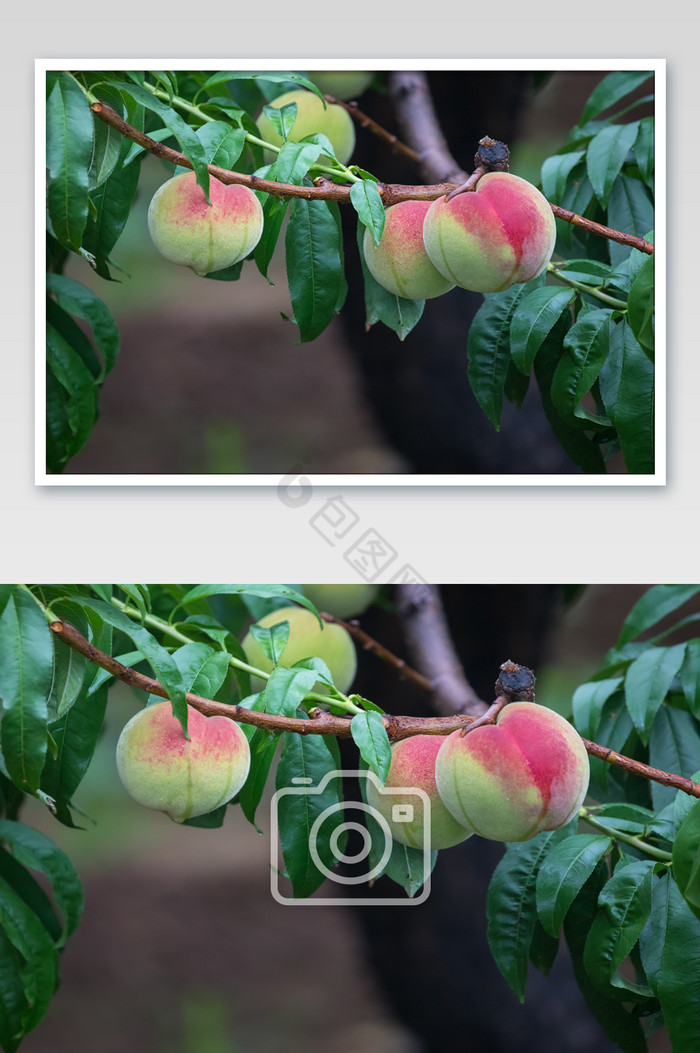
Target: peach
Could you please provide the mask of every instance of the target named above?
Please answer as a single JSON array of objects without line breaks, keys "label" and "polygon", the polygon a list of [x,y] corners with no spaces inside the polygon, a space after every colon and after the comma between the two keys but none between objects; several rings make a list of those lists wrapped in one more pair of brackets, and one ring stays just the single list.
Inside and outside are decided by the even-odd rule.
[{"label": "peach", "polygon": [[[349,161],[355,146],[355,132],[352,118],[343,107],[333,104],[326,104],[314,93],[305,89],[299,89],[282,94],[268,105],[279,109],[292,102],[297,103],[297,114],[294,124],[288,137],[289,141],[296,142],[311,134],[322,133],[330,140],[337,158],[343,165]],[[281,146],[283,141],[266,115],[262,113],[257,120],[260,137],[272,145]]]},{"label": "peach", "polygon": [[[326,623],[319,624],[318,620],[312,612],[302,607],[293,606],[276,610],[260,618],[257,625],[268,628],[283,621],[288,621],[290,626],[289,639],[280,658],[279,665],[289,667],[301,660],[311,657],[321,658],[327,665],[336,687],[343,693],[348,690],[355,676],[357,661],[353,640],[342,626]],[[241,644],[249,664],[265,672],[271,672],[273,664],[249,631]],[[251,676],[251,687],[253,691],[261,691],[265,682],[257,677]],[[327,690],[321,682],[317,682],[313,690],[326,694]]]},{"label": "peach", "polygon": [[468,829],[488,839],[510,842],[529,840],[541,831],[555,829],[564,825],[576,814],[586,795],[589,779],[588,756],[581,738],[569,722],[555,712],[535,703],[517,702],[508,704],[501,712],[495,724],[481,726],[463,736],[458,730],[444,740],[436,760],[436,783],[441,799],[455,819]]},{"label": "peach", "polygon": [[227,185],[214,178],[210,178],[210,205],[206,200],[203,190],[197,185],[195,172],[186,172],[169,180],[156,191],[148,209],[148,226],[151,237],[158,251],[171,262],[189,267],[201,276],[226,268],[243,259],[255,248],[261,236],[263,227],[263,212],[259,200],[249,188],[241,185]]},{"label": "peach", "polygon": [[322,92],[341,100],[347,100],[359,97],[364,92],[371,82],[375,73],[371,71],[352,71],[348,70],[322,71],[310,71],[308,77]]},{"label": "peach", "polygon": [[306,584],[301,586],[303,594],[316,606],[319,611],[324,611],[337,617],[343,619],[356,616],[364,612],[373,601],[380,587],[376,585],[356,583],[358,584]]},{"label": "peach", "polygon": [[164,701],[146,707],[129,720],[120,734],[116,751],[117,769],[125,789],[141,806],[165,812],[176,822],[207,813],[232,799],[245,783],[250,765],[250,751],[247,738],[236,722],[224,716],[207,717],[188,706],[188,740],[184,735],[180,723],[173,715],[170,702]]},{"label": "peach", "polygon": [[[402,844],[421,849],[427,847],[424,843],[424,804],[412,790],[419,789],[424,791],[430,799],[430,849],[440,849],[450,847],[468,838],[473,832],[454,818],[439,796],[435,779],[436,758],[443,742],[442,736],[418,735],[393,743],[390,769],[383,788],[406,788],[406,793],[382,793],[371,780],[367,780],[367,804],[387,821],[394,840]],[[398,805],[412,810],[406,819],[394,818],[394,808]]]},{"label": "peach", "polygon": [[454,287],[455,282],[442,274],[431,261],[426,250],[423,238],[424,220],[431,205],[429,201],[410,200],[392,205],[386,210],[384,230],[379,245],[375,245],[369,229],[365,231],[363,250],[368,269],[377,282],[388,291],[405,298],[423,300],[441,295]]},{"label": "peach", "polygon": [[433,202],[426,214],[423,235],[428,256],[441,274],[459,286],[477,292],[488,293],[502,290],[513,284],[529,281],[543,271],[552,256],[556,238],[555,220],[550,206],[542,194],[526,180],[508,173],[492,172],[482,177],[474,192],[464,192],[449,201],[444,196]]}]

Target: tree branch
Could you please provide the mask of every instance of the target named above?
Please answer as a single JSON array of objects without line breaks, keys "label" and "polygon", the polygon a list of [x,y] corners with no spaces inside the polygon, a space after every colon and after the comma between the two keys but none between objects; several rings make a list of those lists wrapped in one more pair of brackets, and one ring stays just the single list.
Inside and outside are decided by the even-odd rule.
[{"label": "tree branch", "polygon": [[[336,716],[316,707],[309,712],[309,719],[288,717],[252,711],[238,705],[230,705],[187,693],[186,702],[206,716],[222,716],[272,731],[288,731],[303,734],[330,734],[344,738],[351,737],[350,718]],[[56,637],[119,680],[153,695],[168,699],[168,693],[158,681],[123,665],[115,659],[94,647],[75,627],[62,620],[55,620],[48,625]],[[469,726],[476,719],[474,715],[464,714],[445,717],[415,717],[384,714],[383,719],[390,740],[395,741],[419,734],[446,735]],[[662,771],[589,741],[582,739],[588,753],[638,776],[682,790],[692,796],[700,798],[700,785],[685,777]]]},{"label": "tree branch", "polygon": [[443,715],[470,711],[478,715],[486,711],[488,705],[480,699],[467,680],[461,663],[454,649],[437,586],[424,584],[406,584],[396,590],[397,611],[409,652],[429,680],[436,711]]},{"label": "tree branch", "polygon": [[468,175],[452,156],[436,115],[426,75],[418,71],[395,71],[389,75],[389,88],[399,124],[403,135],[417,156],[420,170],[426,181],[431,183],[445,180],[461,185],[467,180]]},{"label": "tree branch", "polygon": [[[314,186],[281,183],[249,174],[235,172],[212,165],[207,165],[210,174],[225,184],[241,184],[254,190],[279,196],[309,200],[333,200],[341,204],[350,204],[350,187],[321,177]],[[100,101],[91,104],[91,110],[98,118],[153,155],[181,167],[192,169],[193,165],[184,154],[157,142],[125,121],[120,115],[104,102]],[[429,185],[419,185],[378,183],[378,190],[385,207],[407,200],[434,200],[460,188],[468,177],[461,169],[453,174],[458,176],[456,182],[439,181]],[[635,247],[648,254],[653,254],[654,246],[640,238],[616,231],[554,205],[550,205],[557,217],[585,229],[591,233]],[[437,138],[431,148],[429,162],[436,164],[441,155]],[[445,160],[451,157],[448,150]]]},{"label": "tree branch", "polygon": [[319,612],[321,618],[326,622],[342,626],[356,641],[362,648],[374,654],[383,661],[396,669],[400,676],[412,682],[429,693],[433,689],[430,680],[407,664],[404,660],[395,655],[365,632],[356,622],[347,622],[326,612]]},{"label": "tree branch", "polygon": [[[309,712],[309,719],[291,718],[249,710],[239,705],[230,705],[187,693],[186,698],[188,704],[207,716],[219,715],[271,731],[288,731],[304,734],[330,734],[344,738],[351,737],[350,718],[336,716],[316,707]],[[168,693],[159,682],[124,665],[95,647],[74,627],[65,621],[58,619],[48,625],[56,637],[116,678],[132,686],[165,699],[169,698]],[[476,718],[472,715],[464,714],[445,717],[413,717],[384,714],[382,718],[390,740],[395,741],[419,734],[446,735],[469,726]],[[682,790],[692,796],[700,798],[700,785],[685,777],[662,771],[582,738],[588,753],[638,776]]]}]

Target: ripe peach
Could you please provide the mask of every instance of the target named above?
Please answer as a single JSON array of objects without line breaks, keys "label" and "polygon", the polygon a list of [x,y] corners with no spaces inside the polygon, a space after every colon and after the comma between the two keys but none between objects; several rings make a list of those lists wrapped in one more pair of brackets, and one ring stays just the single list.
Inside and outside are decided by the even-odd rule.
[{"label": "ripe peach", "polygon": [[380,587],[376,585],[356,583],[358,584],[306,584],[301,586],[302,592],[316,606],[319,611],[324,611],[342,619],[353,617],[364,612],[373,601]]},{"label": "ripe peach", "polygon": [[142,806],[165,812],[176,822],[207,813],[232,799],[242,787],[247,777],[250,764],[250,750],[246,736],[234,720],[221,716],[208,717],[188,706],[188,740],[184,735],[180,723],[173,715],[170,702],[164,701],[146,707],[129,720],[120,734],[116,754],[118,773],[128,793]]},{"label": "ripe peach", "polygon": [[[342,626],[326,623],[321,626],[314,614],[305,608],[293,606],[276,610],[259,619],[258,625],[268,628],[283,621],[288,621],[290,628],[289,639],[279,661],[280,666],[289,667],[306,658],[319,657],[326,663],[336,686],[343,693],[348,690],[355,676],[357,660],[353,640]],[[266,672],[270,672],[274,666],[252,635],[248,633],[242,643],[249,664]],[[254,676],[250,678],[252,691],[261,691],[265,682]],[[323,693],[328,693],[323,684],[318,681],[313,690]]]},{"label": "ripe peach", "polygon": [[447,808],[458,822],[485,838],[503,841],[527,841],[543,830],[552,830],[564,825],[576,814],[586,795],[589,779],[589,764],[586,750],[576,730],[559,714],[535,703],[517,702],[507,705],[499,715],[496,724],[481,726],[463,736],[457,730],[444,740],[436,760],[436,781],[439,794]]},{"label": "ripe peach", "polygon": [[348,71],[344,70],[326,71],[314,71],[309,72],[308,77],[322,92],[341,100],[347,100],[359,97],[371,83],[374,75],[372,71]]},{"label": "ripe peach", "polygon": [[189,267],[200,275],[226,268],[241,260],[253,250],[261,237],[263,226],[263,213],[259,200],[251,190],[241,185],[226,185],[211,176],[210,183],[210,205],[206,200],[203,190],[197,185],[195,172],[186,172],[169,180],[156,191],[148,209],[148,226],[151,237],[158,251],[171,262]]},{"label": "ripe peach", "polygon": [[[428,735],[418,735],[393,743],[390,769],[385,784],[385,788],[406,788],[407,793],[381,793],[371,780],[367,780],[367,804],[381,814],[388,823],[394,840],[402,844],[424,849],[424,812],[423,803],[413,791],[417,788],[424,791],[430,799],[430,849],[440,849],[450,847],[468,838],[473,832],[456,820],[443,803],[438,793],[435,778],[435,761],[444,739],[440,736]],[[393,817],[396,805],[412,808],[412,818],[404,820]]]},{"label": "ripe peach", "polygon": [[366,262],[371,274],[380,285],[396,295],[409,299],[427,299],[441,295],[454,287],[455,281],[445,277],[435,266],[426,252],[423,236],[424,219],[432,203],[427,201],[410,200],[390,206],[385,212],[385,228],[377,247],[369,230],[365,231],[363,249]]},{"label": "ripe peach", "polygon": [[[290,141],[297,142],[306,136],[316,133],[324,133],[330,141],[338,159],[343,165],[349,161],[355,146],[355,132],[352,119],[345,109],[338,105],[326,104],[314,93],[305,89],[298,89],[283,94],[272,101],[269,105],[279,109],[292,102],[297,103],[297,113],[294,125],[288,137]],[[281,146],[283,141],[266,115],[263,112],[257,120],[260,137],[272,145]]]},{"label": "ripe peach", "polygon": [[550,206],[542,194],[526,180],[508,173],[494,172],[482,176],[475,191],[461,193],[450,201],[443,197],[433,202],[426,214],[423,232],[425,247],[431,260],[440,273],[461,287],[477,292],[488,293],[502,290],[513,284],[531,280],[542,272],[552,256],[556,238],[555,220]]}]

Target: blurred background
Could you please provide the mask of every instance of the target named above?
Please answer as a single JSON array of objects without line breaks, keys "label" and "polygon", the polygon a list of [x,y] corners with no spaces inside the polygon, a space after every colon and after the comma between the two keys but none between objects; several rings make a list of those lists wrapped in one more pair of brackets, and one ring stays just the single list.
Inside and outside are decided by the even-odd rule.
[{"label": "blurred background", "polygon": [[[486,945],[485,890],[504,846],[475,837],[439,854],[429,900],[414,907],[305,906],[293,910],[274,901],[270,892],[268,811],[264,800],[257,814],[262,836],[232,807],[221,830],[177,826],[164,815],[139,808],[125,794],[117,775],[113,751],[122,726],[144,701],[120,683],[111,691],[104,732],[92,765],[74,803],[84,812],[82,831],[62,828],[38,802],[30,801],[20,818],[44,831],[66,850],[81,875],[87,892],[84,919],[62,955],[62,984],[45,1019],[22,1045],[22,1053],[70,1053],[89,1049],[112,1053],[338,1053],[589,1053],[615,1050],[588,1013],[562,947],[549,979],[532,970],[522,1007],[499,975]],[[482,698],[492,697],[499,664],[509,658],[536,669],[539,700],[569,715],[574,688],[592,674],[616,639],[623,620],[646,586],[588,585],[567,603],[562,586],[498,586],[441,586],[452,635],[470,681]],[[427,713],[426,698],[373,655],[361,650],[354,689],[395,713]],[[378,603],[360,617],[361,626],[400,656],[406,654],[392,610]],[[667,1051],[663,1032],[651,1039],[652,1053]],[[322,894],[334,894],[327,881]]]},{"label": "blurred background", "polygon": [[[270,266],[270,285],[249,262],[237,283],[204,279],[159,257],[147,233],[146,214],[152,194],[172,174],[172,167],[150,156],[144,160],[138,198],[113,259],[123,271],[122,281],[109,283],[95,276],[87,264],[73,255],[65,272],[94,289],[113,312],[122,335],[121,356],[100,397],[101,416],[84,450],[68,464],[65,474],[284,474],[299,462],[309,472],[342,474],[469,473],[577,473],[552,435],[535,391],[530,392],[520,412],[506,402],[501,431],[496,433],[474,400],[466,377],[466,340],[470,321],[483,298],[458,288],[426,304],[424,316],[404,342],[380,323],[365,334],[363,289],[356,246],[354,209],[344,208],[346,272],[350,287],[346,307],[317,341],[299,345],[296,327],[281,316],[290,312],[284,261],[279,252]],[[604,71],[553,71],[431,72],[430,81],[436,109],[454,156],[470,172],[478,140],[485,134],[508,141],[512,155],[511,172],[538,183],[542,160],[560,147]],[[365,129],[358,127],[354,160],[389,182],[419,182],[416,170]],[[399,131],[381,72],[359,99],[359,105],[391,131]]]}]

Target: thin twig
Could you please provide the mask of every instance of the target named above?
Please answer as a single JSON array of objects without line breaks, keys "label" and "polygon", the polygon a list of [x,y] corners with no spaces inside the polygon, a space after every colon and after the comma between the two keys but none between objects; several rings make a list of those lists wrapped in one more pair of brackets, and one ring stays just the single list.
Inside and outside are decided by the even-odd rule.
[{"label": "thin twig", "polygon": [[[219,715],[271,731],[289,731],[304,734],[331,734],[337,737],[351,738],[350,719],[327,713],[318,707],[310,711],[309,719],[291,718],[249,710],[241,706],[222,703],[187,692],[185,696],[188,704],[207,716]],[[74,627],[65,621],[58,619],[49,624],[50,630],[67,645],[83,655],[92,663],[104,669],[117,679],[156,696],[169,699],[167,691],[159,682],[124,665],[95,647]],[[446,735],[466,727],[476,719],[473,715],[465,714],[448,717],[424,717],[396,716],[385,714],[382,719],[387,729],[388,737],[393,741],[419,734]],[[687,778],[651,767],[583,738],[588,753],[638,776],[682,790],[692,796],[700,798],[700,785]]]},{"label": "thin twig", "polygon": [[395,152],[402,154],[415,163],[419,163],[419,154],[409,146],[400,140],[395,134],[390,132],[361,110],[359,108],[356,102],[339,100],[332,96],[327,94],[323,96],[327,102],[344,108],[360,126],[369,130],[377,137],[388,143]]},{"label": "thin twig", "polygon": [[383,661],[397,670],[401,677],[411,681],[424,690],[429,692],[433,689],[430,680],[407,664],[404,659],[399,658],[364,631],[357,622],[352,621],[348,622],[326,612],[319,612],[322,619],[326,622],[342,626],[357,642],[365,650],[374,654]]}]

